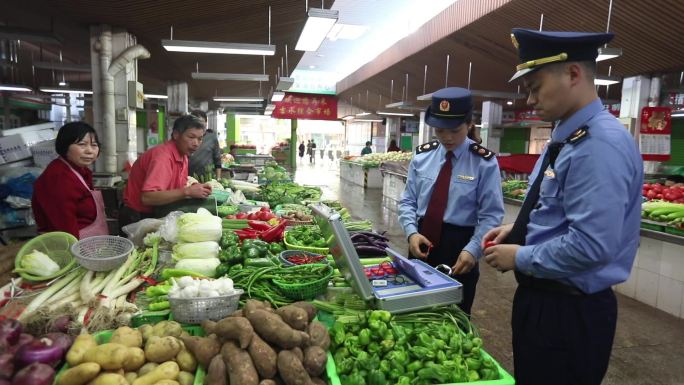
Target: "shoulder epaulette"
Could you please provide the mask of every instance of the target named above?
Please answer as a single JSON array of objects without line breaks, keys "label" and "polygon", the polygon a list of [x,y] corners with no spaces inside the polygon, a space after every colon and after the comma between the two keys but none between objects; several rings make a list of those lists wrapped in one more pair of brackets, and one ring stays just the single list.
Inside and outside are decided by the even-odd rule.
[{"label": "shoulder epaulette", "polygon": [[427,152],[434,150],[438,148],[440,144],[439,141],[435,140],[427,143],[425,143],[416,147],[416,154],[419,154]]},{"label": "shoulder epaulette", "polygon": [[584,126],[575,131],[567,138],[565,142],[571,144],[575,144],[580,141],[584,139],[588,136],[588,133],[587,126]]},{"label": "shoulder epaulette", "polygon": [[474,143],[469,146],[470,151],[480,156],[486,160],[488,160],[492,159],[495,155],[495,153],[488,149],[476,143]]}]

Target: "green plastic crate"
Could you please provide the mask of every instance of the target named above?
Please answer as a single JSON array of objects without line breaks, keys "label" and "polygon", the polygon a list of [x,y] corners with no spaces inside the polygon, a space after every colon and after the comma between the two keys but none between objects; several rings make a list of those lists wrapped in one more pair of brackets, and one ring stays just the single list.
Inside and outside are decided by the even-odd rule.
[{"label": "green plastic crate", "polygon": [[664,229],[665,226],[652,223],[649,223],[642,221],[640,227],[643,229],[651,230],[656,231],[662,232],[666,229]]},{"label": "green plastic crate", "polygon": [[684,230],[679,229],[671,226],[665,226],[665,232],[670,234],[680,236],[684,236]]}]

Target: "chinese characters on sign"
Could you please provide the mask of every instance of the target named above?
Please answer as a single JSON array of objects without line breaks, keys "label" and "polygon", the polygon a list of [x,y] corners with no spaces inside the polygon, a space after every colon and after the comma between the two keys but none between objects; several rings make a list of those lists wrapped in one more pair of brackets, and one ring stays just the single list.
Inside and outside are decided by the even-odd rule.
[{"label": "chinese characters on sign", "polygon": [[275,104],[275,109],[272,114],[272,117],[282,119],[298,119],[321,120],[337,120],[337,100],[335,96],[313,94],[295,93],[287,93],[283,100]]},{"label": "chinese characters on sign", "polygon": [[666,161],[670,159],[671,155],[671,113],[672,109],[669,107],[645,107],[642,109],[639,142],[643,160],[656,161]]}]

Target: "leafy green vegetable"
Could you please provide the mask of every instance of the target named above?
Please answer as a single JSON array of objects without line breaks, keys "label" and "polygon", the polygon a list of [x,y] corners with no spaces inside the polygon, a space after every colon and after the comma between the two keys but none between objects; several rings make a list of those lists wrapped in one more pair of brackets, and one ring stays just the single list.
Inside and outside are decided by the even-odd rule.
[{"label": "leafy green vegetable", "polygon": [[320,188],[303,186],[293,182],[275,182],[262,187],[260,188],[260,199],[269,203],[271,207],[287,203],[298,203],[305,200],[317,200],[321,197],[321,192]]},{"label": "leafy green vegetable", "polygon": [[183,243],[178,243],[173,246],[173,257],[175,260],[186,259],[217,258],[219,253],[220,248],[218,243],[213,241],[203,241],[205,242]]},{"label": "leafy green vegetable", "polygon": [[21,259],[19,269],[15,269],[15,272],[23,272],[38,276],[45,277],[50,276],[58,272],[60,269],[59,265],[55,262],[47,255],[35,249],[31,253],[24,255]]},{"label": "leafy green vegetable", "polygon": [[175,266],[176,269],[189,270],[203,275],[209,277],[215,277],[216,269],[221,263],[218,258],[207,258],[203,259],[182,259],[177,262]]},{"label": "leafy green vegetable", "polygon": [[200,208],[197,213],[187,213],[180,216],[177,221],[178,231],[178,240],[183,242],[219,241],[222,235],[222,219],[211,214],[208,210]]}]

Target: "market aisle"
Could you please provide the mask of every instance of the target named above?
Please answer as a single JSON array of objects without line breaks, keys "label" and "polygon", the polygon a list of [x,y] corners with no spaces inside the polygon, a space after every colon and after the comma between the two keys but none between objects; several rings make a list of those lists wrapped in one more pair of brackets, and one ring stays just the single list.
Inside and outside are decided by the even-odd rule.
[{"label": "market aisle", "polygon": [[[608,385],[680,385],[684,384],[684,321],[625,296],[617,294],[619,306],[618,325],[609,369],[603,384]],[[397,220],[396,205],[383,204],[382,189],[366,189],[340,181],[338,170],[327,165],[301,165],[294,178],[298,183],[322,186],[325,199],[339,199],[345,207],[349,208],[354,217],[373,220],[376,230],[387,231],[391,246],[402,251],[406,249],[406,240]],[[486,265],[481,265],[481,275],[473,308],[473,320],[480,328],[486,348],[507,371],[513,373],[510,320],[513,295],[516,287],[515,279],[511,273],[502,274]],[[506,222],[512,221],[517,213],[517,209],[507,205]]]}]

